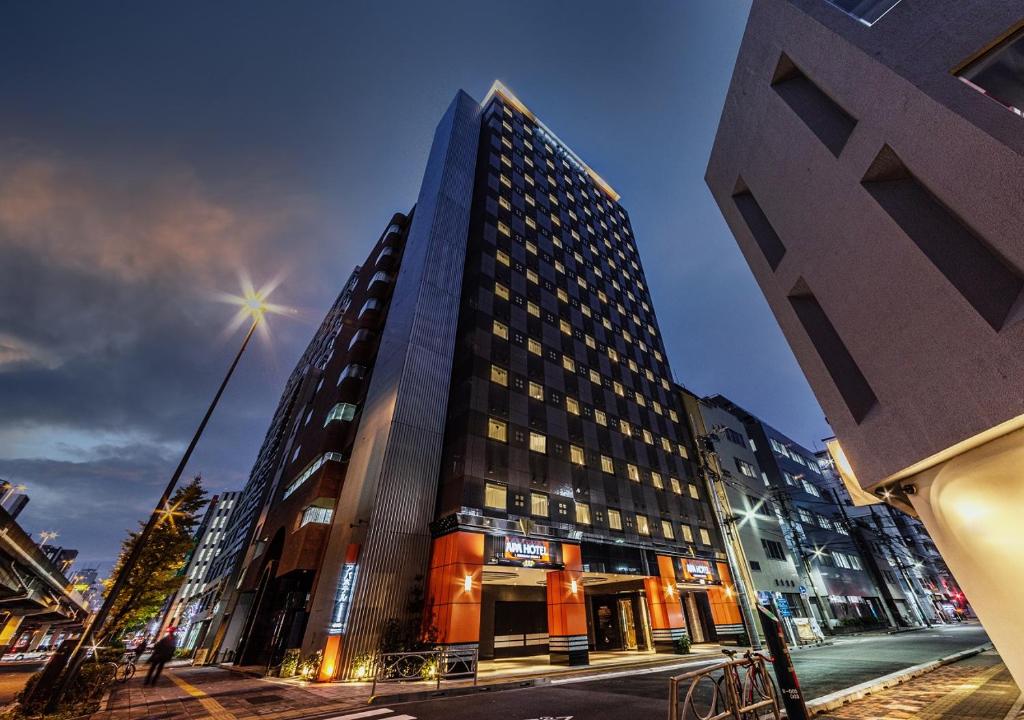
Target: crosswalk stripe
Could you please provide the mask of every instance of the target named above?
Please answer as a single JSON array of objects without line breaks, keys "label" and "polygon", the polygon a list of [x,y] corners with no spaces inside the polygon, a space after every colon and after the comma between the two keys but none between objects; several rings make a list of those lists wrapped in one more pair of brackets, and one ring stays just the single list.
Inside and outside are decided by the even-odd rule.
[{"label": "crosswalk stripe", "polygon": [[[388,708],[380,708],[332,717],[324,720],[357,720],[363,718],[367,718],[385,715],[389,715],[395,711]],[[417,720],[411,716],[404,715],[402,716],[392,716],[383,720]]]}]

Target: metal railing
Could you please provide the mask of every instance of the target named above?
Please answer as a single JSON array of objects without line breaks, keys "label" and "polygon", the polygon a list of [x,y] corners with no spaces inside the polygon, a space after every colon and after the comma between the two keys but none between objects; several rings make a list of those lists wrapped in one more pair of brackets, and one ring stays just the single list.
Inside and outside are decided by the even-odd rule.
[{"label": "metal railing", "polygon": [[762,720],[766,718],[781,719],[778,695],[773,681],[767,670],[766,659],[762,654],[748,652],[744,657],[727,661],[670,678],[669,720]]},{"label": "metal railing", "polygon": [[439,690],[442,681],[472,678],[474,686],[477,682],[478,662],[478,648],[447,648],[410,652],[380,653],[374,658],[373,665],[374,670],[371,694],[375,694],[375,688],[378,683],[433,681]]}]

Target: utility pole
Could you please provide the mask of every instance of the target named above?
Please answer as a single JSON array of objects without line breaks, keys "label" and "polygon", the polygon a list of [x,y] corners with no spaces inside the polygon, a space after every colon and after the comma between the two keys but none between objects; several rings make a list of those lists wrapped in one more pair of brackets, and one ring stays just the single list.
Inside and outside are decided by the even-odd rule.
[{"label": "utility pole", "polygon": [[[700,460],[699,464],[711,497],[716,521],[723,535],[728,562],[732,569],[739,603],[748,631],[748,635],[752,648],[759,651],[762,646],[750,596],[753,586],[749,573],[749,564],[736,530],[734,518],[725,488],[717,464],[717,455],[714,451],[712,436],[704,435],[697,438]],[[714,459],[715,468],[710,467]]]},{"label": "utility pole", "polygon": [[931,628],[932,624],[925,613],[924,613],[919,601],[917,592],[914,586],[912,579],[907,572],[907,568],[903,563],[898,551],[894,548],[895,542],[887,534],[880,518],[872,512],[872,516],[878,529],[880,535],[889,546],[891,553],[895,559],[896,566],[900,571],[921,621],[928,627]]},{"label": "utility pole", "polygon": [[868,543],[861,534],[861,526],[849,518],[838,492],[833,488],[826,488],[839,510],[843,523],[867,567],[878,590],[885,603],[891,625],[897,627],[901,624],[899,620],[900,616],[896,603]]},{"label": "utility pole", "polygon": [[794,546],[801,565],[804,571],[809,586],[817,601],[819,612],[830,633],[831,629],[829,622],[831,613],[826,611],[827,605],[821,597],[814,582],[809,561],[810,554],[804,550],[803,543],[789,507],[789,498],[783,489],[775,489],[774,494],[782,508],[782,513],[789,528],[789,535]]}]

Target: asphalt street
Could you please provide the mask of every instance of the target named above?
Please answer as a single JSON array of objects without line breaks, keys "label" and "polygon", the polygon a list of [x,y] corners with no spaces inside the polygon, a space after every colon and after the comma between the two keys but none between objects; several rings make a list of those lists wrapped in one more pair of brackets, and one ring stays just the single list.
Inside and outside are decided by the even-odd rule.
[{"label": "asphalt street", "polygon": [[32,675],[42,667],[44,663],[39,662],[8,663],[0,664],[0,706],[10,703]]},{"label": "asphalt street", "polygon": [[[668,677],[685,671],[673,670],[561,683],[525,689],[392,705],[375,716],[375,720],[394,718],[425,720],[562,720],[636,720],[667,717]],[[988,642],[988,637],[978,624],[966,624],[893,635],[867,635],[836,639],[834,645],[799,650],[793,654],[794,663],[807,700],[909,667]]]}]

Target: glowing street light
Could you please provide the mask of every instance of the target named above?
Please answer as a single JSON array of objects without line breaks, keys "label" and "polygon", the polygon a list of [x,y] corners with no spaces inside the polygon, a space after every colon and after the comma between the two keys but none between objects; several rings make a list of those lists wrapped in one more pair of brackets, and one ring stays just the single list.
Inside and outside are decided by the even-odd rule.
[{"label": "glowing street light", "polygon": [[279,282],[275,281],[257,291],[247,279],[243,277],[241,296],[225,294],[218,299],[237,306],[239,310],[229,327],[230,332],[236,330],[248,319],[251,323],[239,349],[161,497],[114,581],[100,609],[94,616],[80,638],[68,661],[67,667],[49,701],[47,711],[51,712],[55,710],[61,698],[76,676],[90,648],[95,652],[96,643],[93,635],[96,630],[102,628],[116,600],[126,584],[130,573],[138,561],[142,550],[157,525],[165,521],[173,523],[177,508],[169,504],[170,498],[198,442],[232,375],[257,328],[262,326],[265,333],[266,323],[262,321],[268,313],[287,313],[287,308],[267,302],[267,298]]}]

